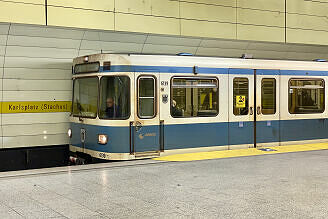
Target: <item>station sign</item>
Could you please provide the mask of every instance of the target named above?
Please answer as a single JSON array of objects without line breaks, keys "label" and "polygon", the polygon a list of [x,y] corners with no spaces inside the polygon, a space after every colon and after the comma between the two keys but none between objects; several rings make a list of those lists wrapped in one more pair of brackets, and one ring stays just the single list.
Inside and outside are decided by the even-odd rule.
[{"label": "station sign", "polygon": [[2,102],[1,105],[1,113],[5,114],[16,113],[44,113],[65,112],[70,112],[71,110],[71,101],[23,101],[21,102]]}]

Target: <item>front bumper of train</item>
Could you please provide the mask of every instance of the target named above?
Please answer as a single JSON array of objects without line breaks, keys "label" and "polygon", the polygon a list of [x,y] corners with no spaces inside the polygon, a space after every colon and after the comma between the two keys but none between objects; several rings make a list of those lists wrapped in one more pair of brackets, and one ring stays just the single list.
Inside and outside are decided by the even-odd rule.
[{"label": "front bumper of train", "polygon": [[94,158],[106,160],[132,160],[136,159],[153,158],[158,157],[160,156],[160,152],[156,151],[155,152],[135,153],[131,154],[129,153],[113,153],[97,151],[89,149],[83,148],[77,146],[71,145],[69,145],[69,148],[72,153],[77,152],[87,154]]}]

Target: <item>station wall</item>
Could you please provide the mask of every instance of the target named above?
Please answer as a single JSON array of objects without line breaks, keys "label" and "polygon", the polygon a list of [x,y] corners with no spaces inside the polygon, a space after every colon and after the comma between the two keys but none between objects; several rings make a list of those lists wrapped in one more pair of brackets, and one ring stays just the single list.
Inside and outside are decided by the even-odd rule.
[{"label": "station wall", "polygon": [[36,0],[0,0],[0,110],[0,148],[8,149],[13,148],[67,144],[68,112],[63,111],[53,112],[49,111],[28,113],[15,113],[5,112],[5,104],[11,103],[22,104],[31,103],[36,105],[49,102],[68,103],[71,99],[71,71],[72,59],[78,56],[103,52],[176,54],[180,52],[187,52],[202,56],[239,57],[243,53],[253,54],[255,58],[289,59],[298,60],[312,60],[316,58],[328,58],[328,45],[328,41],[326,15],[328,8],[328,0],[314,1],[290,0],[234,0],[125,0],[81,0],[77,1],[69,0],[62,1],[56,0]]},{"label": "station wall", "polygon": [[0,0],[0,22],[20,23],[94,29],[122,31],[200,37],[220,38],[227,39],[295,43],[328,45],[328,25],[326,16],[328,9],[328,0],[322,0],[244,0],[124,0],[78,0],[67,0],[63,1],[55,0],[14,0],[8,1]]}]

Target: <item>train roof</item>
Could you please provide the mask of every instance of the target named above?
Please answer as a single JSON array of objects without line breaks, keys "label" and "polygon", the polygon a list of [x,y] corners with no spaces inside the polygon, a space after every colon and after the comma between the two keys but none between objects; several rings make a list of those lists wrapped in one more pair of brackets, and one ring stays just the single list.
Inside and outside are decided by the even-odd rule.
[{"label": "train roof", "polygon": [[328,62],[304,61],[275,60],[250,59],[234,58],[203,57],[195,56],[161,55],[118,54],[102,53],[78,57],[74,59],[73,64],[78,64],[85,63],[85,57],[88,57],[88,62],[100,62],[100,65],[103,65],[103,62],[109,62],[113,65],[122,65],[145,66],[171,66],[192,67],[196,66],[200,67],[217,68],[230,68],[253,69],[268,69],[291,70],[325,71],[328,71]]}]

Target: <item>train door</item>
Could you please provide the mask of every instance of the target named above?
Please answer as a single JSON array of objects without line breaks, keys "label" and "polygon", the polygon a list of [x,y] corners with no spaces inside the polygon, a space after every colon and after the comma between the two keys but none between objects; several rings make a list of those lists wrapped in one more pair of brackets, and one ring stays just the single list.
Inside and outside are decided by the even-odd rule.
[{"label": "train door", "polygon": [[252,147],[254,146],[254,84],[254,70],[250,69],[229,69],[229,134],[229,149]]},{"label": "train door", "polygon": [[256,70],[255,72],[256,84],[256,91],[255,93],[256,97],[255,124],[256,136],[255,143],[257,147],[266,146],[275,146],[279,145],[280,138],[279,133],[280,133],[279,128],[280,116],[279,109],[279,99],[280,74],[279,70]]},{"label": "train door", "polygon": [[159,153],[160,149],[160,128],[159,109],[158,104],[159,90],[158,92],[159,84],[159,73],[135,73],[136,85],[135,94],[135,110],[134,133],[134,152],[141,154],[145,152],[150,153]]},{"label": "train door", "polygon": [[242,69],[230,69],[229,72],[229,147],[232,148],[258,147],[275,145],[279,145],[280,138],[279,133],[279,118],[279,90],[280,74],[279,70],[264,70]]}]

